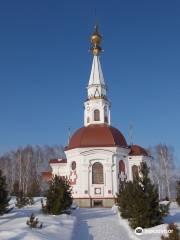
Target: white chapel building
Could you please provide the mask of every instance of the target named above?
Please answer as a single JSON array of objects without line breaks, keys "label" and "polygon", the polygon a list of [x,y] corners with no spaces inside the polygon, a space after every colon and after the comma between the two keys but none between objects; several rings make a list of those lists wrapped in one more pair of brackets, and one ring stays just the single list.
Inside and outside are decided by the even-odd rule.
[{"label": "white chapel building", "polygon": [[101,50],[100,44],[102,39],[98,31],[97,25],[91,38],[93,59],[91,71],[87,89],[87,99],[84,103],[84,126],[78,129],[71,137],[68,145],[65,149],[66,159],[52,159],[49,161],[52,171],[52,173],[44,172],[44,178],[49,179],[55,175],[66,177],[71,185],[74,201],[81,207],[93,207],[98,206],[111,207],[114,203],[116,196],[121,186],[127,181],[133,181],[133,176],[138,172],[141,162],[149,158],[147,152],[141,147],[137,145],[128,145],[124,136],[119,130],[111,125],[110,112],[111,104],[107,96],[107,86],[104,79],[99,57]]}]

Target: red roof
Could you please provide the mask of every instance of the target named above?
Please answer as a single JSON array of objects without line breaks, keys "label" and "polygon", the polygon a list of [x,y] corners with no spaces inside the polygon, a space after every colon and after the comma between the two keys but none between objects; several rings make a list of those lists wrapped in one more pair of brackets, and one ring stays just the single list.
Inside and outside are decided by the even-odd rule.
[{"label": "red roof", "polygon": [[130,145],[130,150],[131,148],[129,155],[132,156],[148,156],[148,155],[147,151],[143,148],[137,145],[132,145],[131,147]]},{"label": "red roof", "polygon": [[67,163],[67,159],[51,159],[50,158],[49,163]]},{"label": "red roof", "polygon": [[127,144],[125,139],[121,132],[117,129],[111,126],[104,124],[91,124],[91,125],[78,129],[73,135],[70,140],[70,142],[67,148],[65,149],[70,149],[88,147],[115,147],[113,146],[127,147]]},{"label": "red roof", "polygon": [[50,181],[52,178],[52,172],[46,171],[47,172],[42,172],[41,175],[43,180],[46,181]]}]

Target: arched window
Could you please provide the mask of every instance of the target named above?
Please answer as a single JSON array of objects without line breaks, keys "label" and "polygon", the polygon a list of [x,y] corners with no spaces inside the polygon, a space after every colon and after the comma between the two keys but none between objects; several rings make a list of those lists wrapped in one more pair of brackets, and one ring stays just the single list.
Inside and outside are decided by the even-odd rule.
[{"label": "arched window", "polygon": [[139,175],[138,166],[134,165],[132,167],[133,180],[137,178]]},{"label": "arched window", "polygon": [[100,119],[100,112],[97,108],[95,111],[94,109],[94,121],[99,121]]},{"label": "arched window", "polygon": [[[121,185],[126,182],[125,166],[125,165],[123,160],[120,160],[119,163],[119,175],[120,185]],[[123,187],[125,186],[120,186]]]},{"label": "arched window", "polygon": [[103,170],[103,165],[101,163],[97,162],[93,164],[92,167],[92,184],[102,184],[104,183]]},{"label": "arched window", "polygon": [[124,174],[125,172],[125,165],[123,160],[120,160],[119,163],[119,173],[123,172]]},{"label": "arched window", "polygon": [[104,122],[107,123],[108,123],[108,119],[107,106],[105,106],[104,109]]}]

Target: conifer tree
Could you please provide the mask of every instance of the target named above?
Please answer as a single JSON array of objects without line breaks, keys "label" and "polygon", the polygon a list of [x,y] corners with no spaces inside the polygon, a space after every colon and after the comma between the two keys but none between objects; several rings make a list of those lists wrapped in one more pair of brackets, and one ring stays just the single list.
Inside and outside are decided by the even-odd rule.
[{"label": "conifer tree", "polygon": [[28,204],[33,205],[34,203],[34,197],[38,196],[40,193],[40,188],[37,182],[38,181],[33,180],[31,184],[26,195],[28,199]]},{"label": "conifer tree", "polygon": [[173,224],[175,223],[170,223],[172,224],[169,224],[167,228],[168,232],[169,232],[167,237],[163,236],[161,236],[161,240],[180,240],[180,233],[178,229],[177,225]]},{"label": "conifer tree", "polygon": [[169,207],[165,208],[159,204],[158,193],[157,188],[152,184],[150,179],[148,175],[149,173],[149,169],[144,161],[141,165],[140,173],[135,178],[133,182],[127,182],[125,186],[118,195],[117,201],[119,206],[119,209],[123,218],[127,218],[132,228],[140,227],[145,228],[154,226],[161,223],[162,217],[166,215]]},{"label": "conifer tree", "polygon": [[16,200],[16,207],[21,208],[27,205],[32,205],[34,204],[34,200],[32,195],[31,194],[31,193],[26,194],[21,190],[20,189],[17,193]]},{"label": "conifer tree", "polygon": [[176,188],[177,192],[177,196],[176,200],[179,206],[180,206],[180,179],[178,182],[177,180],[177,184]]},{"label": "conifer tree", "polygon": [[28,196],[27,198],[22,190],[19,190],[18,194],[17,192],[16,201],[16,207],[21,208],[29,204],[29,201]]},{"label": "conifer tree", "polygon": [[55,214],[54,215],[60,214],[71,206],[72,202],[72,197],[71,188],[67,180],[57,176],[55,176],[50,183],[49,188],[45,196],[46,198],[46,204],[44,205],[42,201],[42,205],[43,211],[45,213]]},{"label": "conifer tree", "polygon": [[4,214],[8,209],[7,208],[9,204],[10,198],[8,194],[6,180],[5,176],[2,175],[2,171],[0,169],[0,215]]}]

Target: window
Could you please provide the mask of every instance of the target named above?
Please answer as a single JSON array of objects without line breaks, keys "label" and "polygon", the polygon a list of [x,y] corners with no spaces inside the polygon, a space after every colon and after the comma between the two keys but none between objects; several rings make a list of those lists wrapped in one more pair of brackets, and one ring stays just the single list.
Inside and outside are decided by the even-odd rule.
[{"label": "window", "polygon": [[104,122],[107,123],[108,123],[108,117],[107,106],[105,106],[104,109]]},{"label": "window", "polygon": [[127,176],[126,177],[125,170],[125,165],[123,160],[120,160],[119,163],[119,184],[120,190],[124,189]]},{"label": "window", "polygon": [[139,173],[138,170],[138,166],[134,165],[132,167],[133,180],[138,177]]},{"label": "window", "polygon": [[101,163],[97,162],[98,163],[94,163],[92,167],[92,184],[102,184],[104,183],[103,174],[103,165]]},{"label": "window", "polygon": [[121,172],[125,173],[125,165],[122,159],[121,161],[120,159],[119,164],[119,173],[121,173]]},{"label": "window", "polygon": [[71,165],[71,169],[74,170],[76,169],[76,162],[74,160]]},{"label": "window", "polygon": [[90,118],[88,116],[87,118],[87,123],[89,123],[90,122]]},{"label": "window", "polygon": [[100,121],[100,112],[97,108],[95,111],[94,109],[94,121]]}]

